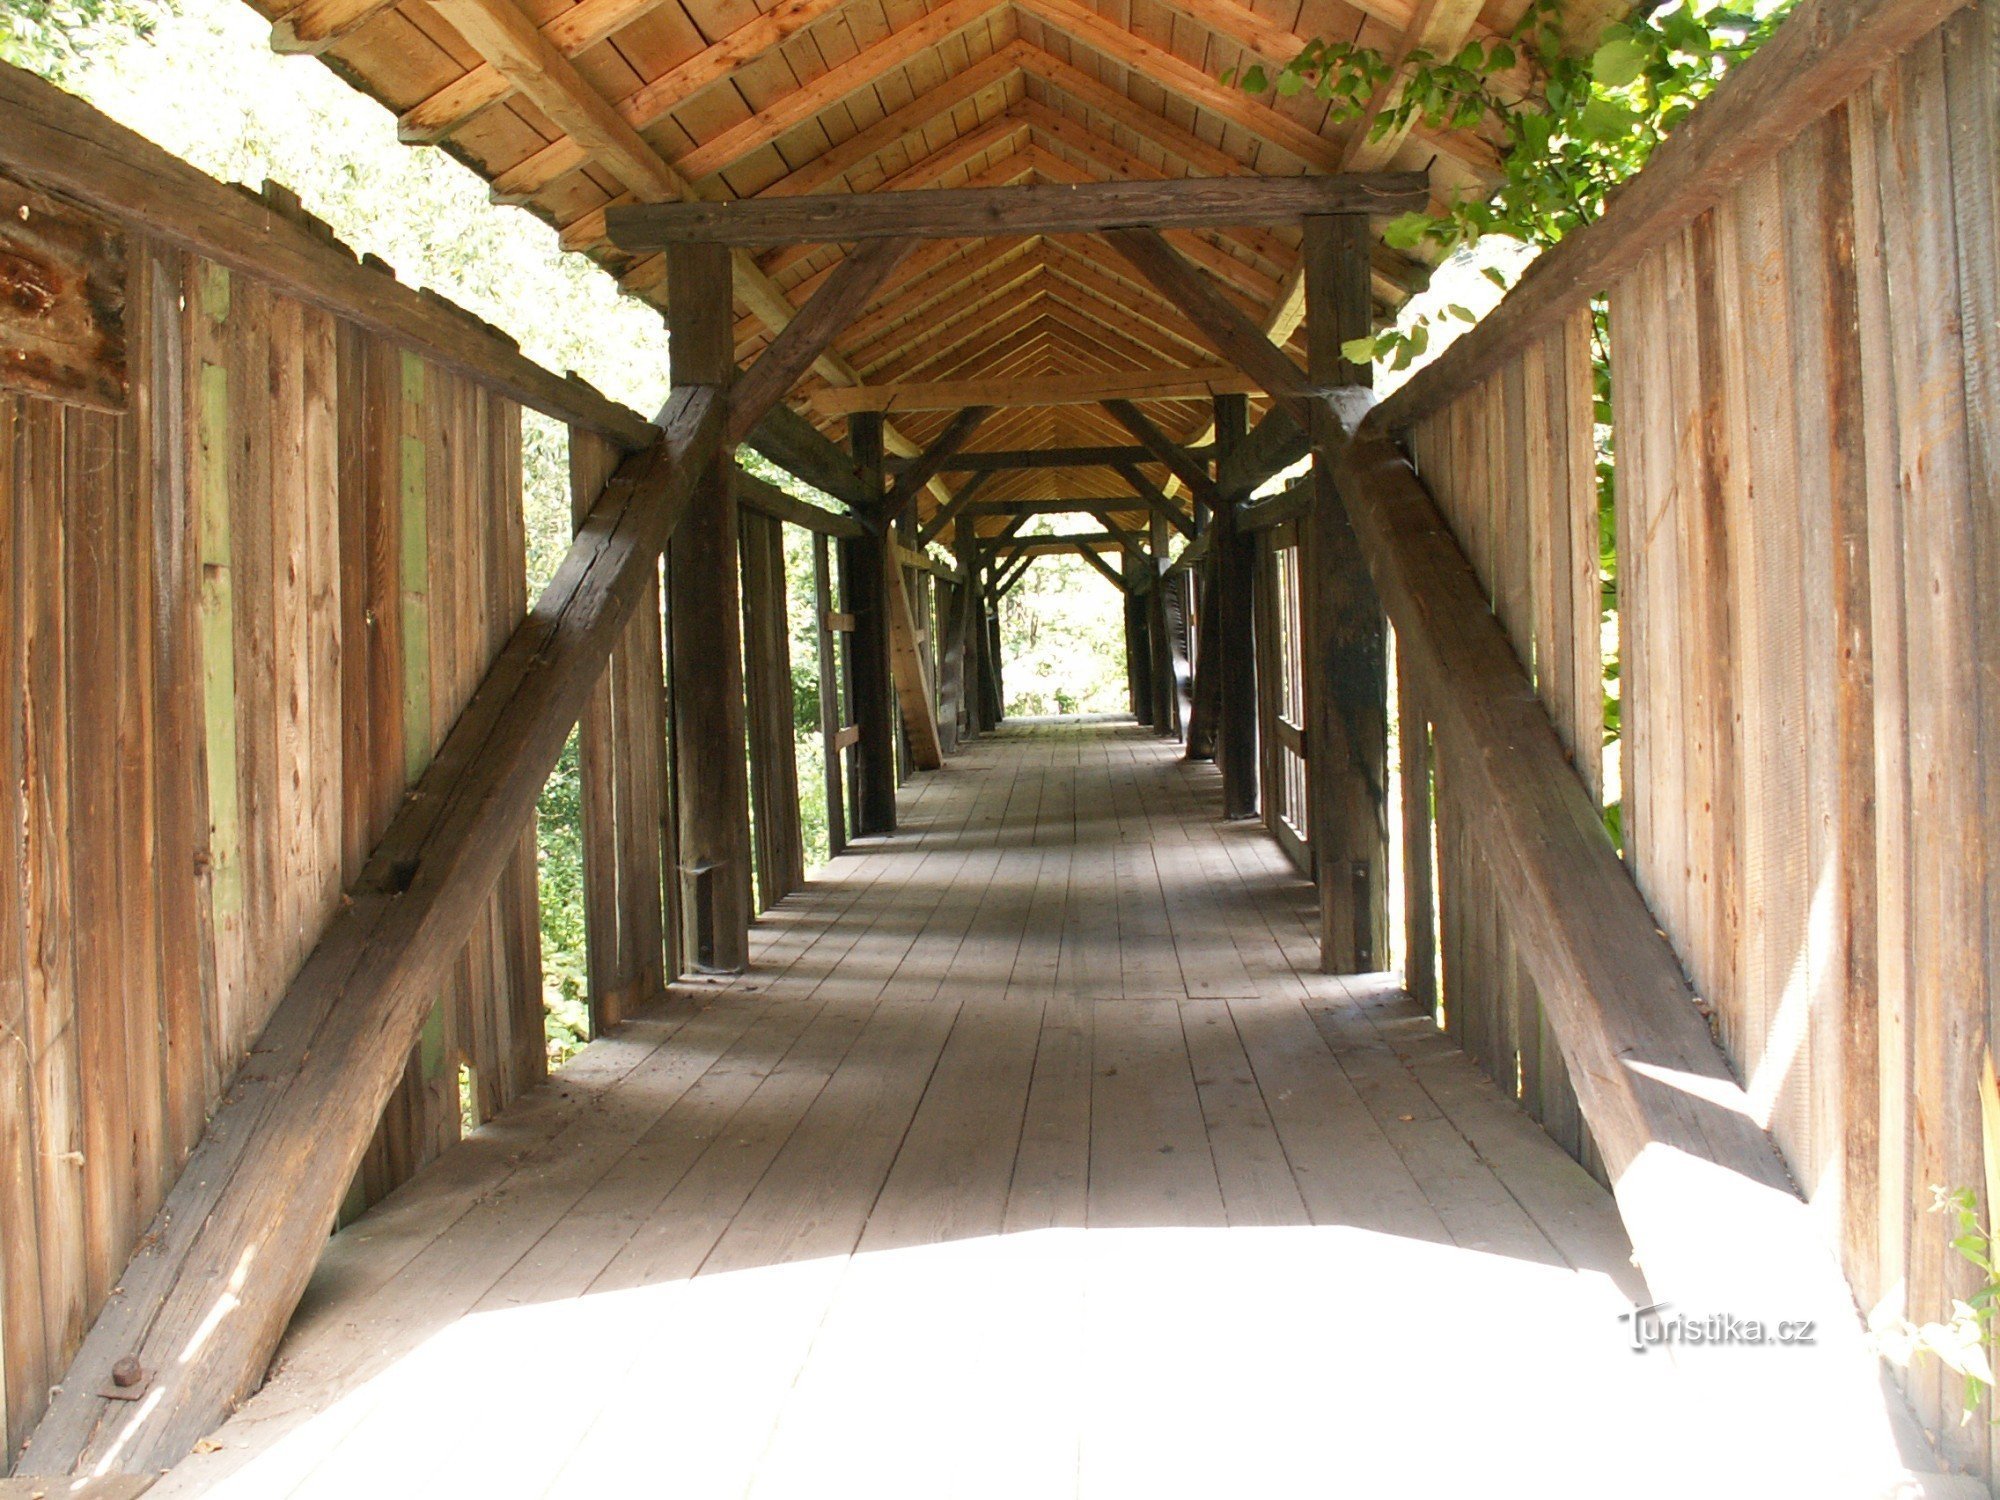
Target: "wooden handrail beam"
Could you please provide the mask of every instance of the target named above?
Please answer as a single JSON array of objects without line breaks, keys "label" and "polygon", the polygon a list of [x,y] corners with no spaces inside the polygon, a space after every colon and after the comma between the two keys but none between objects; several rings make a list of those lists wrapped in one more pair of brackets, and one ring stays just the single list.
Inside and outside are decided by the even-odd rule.
[{"label": "wooden handrail beam", "polygon": [[510,338],[445,301],[403,284],[381,264],[360,262],[346,247],[256,197],[222,184],[33,74],[0,62],[0,108],[9,124],[0,135],[0,169],[258,280],[430,358],[535,410],[608,436],[629,450],[648,446],[656,434],[645,418],[574,379],[563,379],[525,357]]},{"label": "wooden handrail beam", "polygon": [[840,539],[855,539],[865,534],[865,527],[855,517],[831,511],[803,502],[738,465],[732,479],[732,488],[739,504],[783,522],[794,524],[813,532]]}]

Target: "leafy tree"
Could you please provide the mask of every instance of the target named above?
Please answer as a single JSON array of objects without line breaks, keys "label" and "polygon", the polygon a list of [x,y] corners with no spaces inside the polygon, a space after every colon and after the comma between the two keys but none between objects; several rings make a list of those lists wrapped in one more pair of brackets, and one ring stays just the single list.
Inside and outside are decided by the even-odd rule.
[{"label": "leafy tree", "polygon": [[95,55],[130,39],[151,35],[164,7],[149,0],[10,0],[0,8],[0,59],[60,82],[69,79]]},{"label": "leafy tree", "polygon": [[1007,715],[1018,716],[1117,713],[1128,710],[1124,649],[1122,598],[1079,556],[1058,554],[1037,559],[1001,603],[1000,628]]}]

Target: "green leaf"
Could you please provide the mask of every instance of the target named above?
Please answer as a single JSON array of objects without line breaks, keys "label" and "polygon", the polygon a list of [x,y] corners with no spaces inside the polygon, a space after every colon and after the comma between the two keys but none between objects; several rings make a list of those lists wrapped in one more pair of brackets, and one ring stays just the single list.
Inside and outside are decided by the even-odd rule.
[{"label": "green leaf", "polygon": [[1609,99],[1594,96],[1585,104],[1580,121],[1580,129],[1586,138],[1602,143],[1616,142],[1632,134],[1638,122],[1638,117],[1632,110]]},{"label": "green leaf", "polygon": [[1491,283],[1505,291],[1508,285],[1504,274],[1496,267],[1482,267],[1482,273]]},{"label": "green leaf", "polygon": [[1261,93],[1268,90],[1269,84],[1266,74],[1260,65],[1254,64],[1242,71],[1241,86],[1246,92]]},{"label": "green leaf", "polygon": [[1613,39],[1597,49],[1591,63],[1592,78],[1599,85],[1611,88],[1622,87],[1636,81],[1648,63],[1646,51],[1640,43],[1629,39]]},{"label": "green leaf", "polygon": [[1436,222],[1429,214],[1421,212],[1410,212],[1399,216],[1386,226],[1383,233],[1384,242],[1392,248],[1407,250],[1415,248]]},{"label": "green leaf", "polygon": [[1340,347],[1342,357],[1351,364],[1364,366],[1372,363],[1376,355],[1376,338],[1371,335],[1344,341]]},{"label": "green leaf", "polygon": [[1469,324],[1477,321],[1477,315],[1463,305],[1457,304],[1452,304],[1447,308],[1451,315],[1464,322]]}]

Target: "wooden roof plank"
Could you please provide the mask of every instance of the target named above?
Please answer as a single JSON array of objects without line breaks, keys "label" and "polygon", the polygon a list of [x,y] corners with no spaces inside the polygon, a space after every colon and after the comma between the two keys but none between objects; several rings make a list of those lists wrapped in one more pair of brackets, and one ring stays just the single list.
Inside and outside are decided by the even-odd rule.
[{"label": "wooden roof plank", "polygon": [[[711,176],[779,137],[955,34],[982,21],[1012,0],[949,0],[917,21],[895,31],[730,129],[706,140],[675,163],[691,180]],[[640,116],[640,129],[655,122]]]}]

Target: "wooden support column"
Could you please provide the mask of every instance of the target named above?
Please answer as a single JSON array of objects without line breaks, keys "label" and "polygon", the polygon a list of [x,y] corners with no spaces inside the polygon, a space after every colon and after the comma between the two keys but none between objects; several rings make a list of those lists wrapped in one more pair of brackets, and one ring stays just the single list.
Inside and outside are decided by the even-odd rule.
[{"label": "wooden support column", "polygon": [[[1368,972],[1386,964],[1388,889],[1386,630],[1382,610],[1334,482],[1332,465],[1348,435],[1330,404],[1311,404],[1314,482],[1305,540],[1309,836],[1320,899],[1322,968],[1331,973]],[[1367,230],[1363,219],[1317,215],[1305,221],[1304,253],[1308,314],[1308,378],[1318,386],[1371,384],[1369,368],[1346,363],[1339,352],[1343,341],[1372,331]]]},{"label": "wooden support column", "polygon": [[1130,582],[1125,599],[1125,624],[1132,713],[1139,724],[1150,726],[1153,721],[1153,673],[1149,617],[1151,587],[1153,583],[1148,555],[1134,547],[1123,552],[1123,572]]},{"label": "wooden support column", "polygon": [[[751,901],[751,854],[738,581],[738,510],[731,489],[733,454],[726,449],[717,453],[698,486],[689,514],[668,548],[668,606],[680,865],[683,965],[730,973],[747,966]],[[668,252],[671,375],[678,385],[727,388],[734,371],[730,258],[719,246],[694,245]]]},{"label": "wooden support column", "polygon": [[982,728],[995,729],[1004,719],[1005,699],[1002,660],[1003,655],[1000,626],[1000,600],[989,587],[982,615],[984,683],[983,701],[986,718]]},{"label": "wooden support column", "polygon": [[1181,731],[1180,692],[1175,672],[1175,654],[1172,648],[1167,611],[1167,596],[1170,585],[1163,571],[1168,543],[1168,525],[1156,512],[1151,519],[1149,540],[1152,550],[1148,563],[1147,618],[1152,674],[1153,729],[1163,737],[1178,737]]},{"label": "wooden support column", "polygon": [[772,517],[745,510],[739,516],[742,567],[745,691],[751,751],[750,766],[751,805],[755,822],[756,908],[760,913],[804,883],[804,858],[797,775],[793,688],[789,644],[783,524]]},{"label": "wooden support column", "polygon": [[848,609],[855,619],[850,639],[853,704],[859,731],[855,817],[857,834],[893,834],[896,826],[896,733],[887,590],[892,547],[884,505],[882,421],[879,413],[856,413],[850,420],[850,447],[862,490],[871,500],[863,519],[870,529],[866,536],[843,543],[843,571],[846,581]]},{"label": "wooden support column", "polygon": [[962,575],[953,643],[960,659],[959,731],[961,739],[975,737],[981,728],[979,711],[982,599],[975,521],[964,516],[954,523],[953,554]]},{"label": "wooden support column", "polygon": [[[1258,714],[1254,592],[1257,574],[1257,539],[1240,526],[1235,508],[1239,496],[1221,493],[1213,522],[1216,532],[1212,554],[1214,599],[1204,619],[1215,621],[1210,678],[1216,683],[1215,756],[1222,772],[1224,818],[1239,819],[1254,817],[1258,807]],[[1247,431],[1247,404],[1241,396],[1225,395],[1214,399],[1218,467],[1233,453]]]},{"label": "wooden support column", "polygon": [[1409,652],[1399,650],[1397,669],[1398,697],[1398,731],[1402,808],[1405,945],[1405,989],[1428,1011],[1434,1011],[1437,1003],[1435,900],[1432,860],[1432,752],[1428,717]]},{"label": "wooden support column", "polygon": [[[1216,720],[1220,710],[1220,615],[1217,608],[1217,578],[1214,546],[1189,575],[1187,593],[1195,602],[1195,619],[1188,633],[1192,676],[1184,755],[1188,761],[1211,761],[1216,759]],[[1197,504],[1200,529],[1205,532],[1217,526],[1217,507]]]}]

